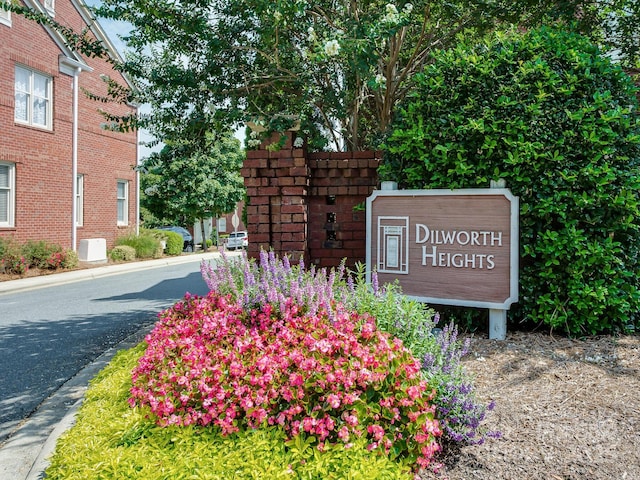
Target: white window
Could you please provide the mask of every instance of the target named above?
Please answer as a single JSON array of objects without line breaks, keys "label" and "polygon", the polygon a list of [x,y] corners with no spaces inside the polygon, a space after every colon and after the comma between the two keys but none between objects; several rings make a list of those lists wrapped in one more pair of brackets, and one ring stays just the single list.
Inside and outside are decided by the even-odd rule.
[{"label": "white window", "polygon": [[76,208],[76,226],[83,226],[83,207],[84,185],[84,175],[80,174],[76,178],[76,196],[75,200]]},{"label": "white window", "polygon": [[15,205],[15,164],[11,163],[0,163],[0,227],[14,227]]},{"label": "white window", "polygon": [[128,225],[128,208],[129,204],[128,197],[128,181],[122,180],[117,180],[117,225]]},{"label": "white window", "polygon": [[11,26],[11,12],[7,10],[0,8],[0,24],[5,24],[3,25]]},{"label": "white window", "polygon": [[51,98],[52,90],[52,78],[21,66],[16,66],[15,71],[15,113],[14,118],[18,122],[51,129],[52,125]]},{"label": "white window", "polygon": [[46,10],[51,16],[55,16],[55,0],[44,0],[44,6]]}]

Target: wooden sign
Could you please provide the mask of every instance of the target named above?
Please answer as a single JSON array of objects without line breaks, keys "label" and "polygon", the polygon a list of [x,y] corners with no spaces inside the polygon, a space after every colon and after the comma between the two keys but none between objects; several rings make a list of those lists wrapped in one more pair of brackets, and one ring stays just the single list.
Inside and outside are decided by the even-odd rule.
[{"label": "wooden sign", "polygon": [[367,200],[367,272],[377,271],[380,284],[398,280],[403,291],[406,295],[428,303],[465,306],[505,310],[518,299],[518,223],[519,201],[507,188],[440,190],[377,190]]}]

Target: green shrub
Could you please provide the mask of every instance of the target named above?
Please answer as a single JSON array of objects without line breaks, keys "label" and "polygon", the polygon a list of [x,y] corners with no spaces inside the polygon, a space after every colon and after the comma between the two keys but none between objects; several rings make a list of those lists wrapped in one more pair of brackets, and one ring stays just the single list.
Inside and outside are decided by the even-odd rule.
[{"label": "green shrub", "polygon": [[417,76],[417,87],[400,108],[385,146],[387,153],[379,174],[383,180],[396,180],[401,188],[467,188],[488,187],[491,179],[505,179],[508,188],[520,198],[520,302],[511,308],[511,320],[541,324],[573,334],[611,332],[637,325],[640,302],[639,248],[640,128],[636,90],[631,79],[583,37],[548,28],[522,33],[498,34],[482,45],[464,46],[436,55],[433,63]]},{"label": "green shrub", "polygon": [[[12,237],[4,238],[6,237],[0,237],[0,272],[5,273],[19,273],[14,271],[16,260],[22,258],[20,247],[14,240]],[[28,265],[26,267],[28,270]]]},{"label": "green shrub", "polygon": [[127,245],[134,248],[137,258],[158,258],[162,256],[163,248],[160,239],[156,237],[148,231],[141,231],[140,235],[129,234],[116,239],[116,245]]},{"label": "green shrub", "polygon": [[70,249],[64,250],[64,257],[62,263],[62,268],[69,269],[74,268],[78,266],[79,260],[77,252]]},{"label": "green shrub", "polygon": [[61,246],[48,243],[42,240],[38,241],[30,240],[23,244],[22,249],[22,253],[31,268],[32,267],[43,269],[55,269],[61,267],[63,256],[63,250]]},{"label": "green shrub", "polygon": [[176,232],[170,231],[162,231],[165,235],[166,241],[166,248],[165,253],[168,255],[179,255],[183,252],[184,241],[182,235]]},{"label": "green shrub", "polygon": [[48,480],[118,479],[155,480],[159,478],[205,478],[214,480],[241,479],[308,479],[407,480],[412,477],[386,456],[367,451],[364,439],[355,440],[351,448],[329,447],[322,453],[305,442],[288,442],[280,428],[264,428],[247,431],[223,437],[214,428],[198,427],[158,427],[147,417],[148,412],[144,409],[130,407],[127,401],[131,384],[131,371],[144,351],[144,343],[135,348],[119,352],[105,369],[92,380],[73,427],[60,438],[45,474]]},{"label": "green shrub", "polygon": [[28,260],[23,256],[21,246],[11,237],[9,238],[0,238],[0,272],[22,275],[28,271],[30,264]]},{"label": "green shrub", "polygon": [[110,254],[110,258],[114,261],[133,261],[136,257],[136,252],[134,248],[130,246],[126,245],[117,245],[111,250]]}]

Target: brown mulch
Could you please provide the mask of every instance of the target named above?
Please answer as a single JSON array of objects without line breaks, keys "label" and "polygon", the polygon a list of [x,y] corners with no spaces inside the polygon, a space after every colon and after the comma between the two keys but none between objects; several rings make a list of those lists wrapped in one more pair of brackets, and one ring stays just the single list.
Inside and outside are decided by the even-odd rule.
[{"label": "brown mulch", "polygon": [[640,479],[640,336],[600,337],[578,340],[538,333],[513,332],[503,341],[472,337],[471,350],[465,361],[465,369],[475,377],[475,385],[478,396],[485,401],[496,400],[496,409],[488,414],[485,424],[491,429],[502,432],[502,438],[489,440],[480,446],[467,446],[445,458],[444,466],[438,474],[423,472],[422,479],[470,480],[475,479],[497,480],[501,479],[580,480]]}]

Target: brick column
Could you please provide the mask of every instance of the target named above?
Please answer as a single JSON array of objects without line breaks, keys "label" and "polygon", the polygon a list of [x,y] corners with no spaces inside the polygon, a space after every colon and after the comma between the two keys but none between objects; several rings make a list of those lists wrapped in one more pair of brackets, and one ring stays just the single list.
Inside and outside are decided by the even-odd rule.
[{"label": "brick column", "polygon": [[310,261],[321,267],[336,267],[344,258],[349,266],[365,261],[366,247],[366,212],[360,208],[368,197],[377,186],[378,180],[377,169],[382,156],[381,152],[367,151],[355,152],[331,152],[313,153],[308,155],[311,174],[309,205],[309,247]]},{"label": "brick column", "polygon": [[265,147],[279,140],[280,135],[276,134],[262,144],[259,150],[247,151],[247,156],[241,172],[243,176],[248,198],[247,211],[247,229],[249,237],[248,255],[252,258],[257,258],[261,249],[268,250],[272,249],[279,256],[290,255],[293,262],[297,262],[301,256],[308,260],[308,232],[307,228],[309,181],[310,175],[303,148],[293,148],[294,132],[286,132],[288,137],[283,147],[276,151],[270,151]]}]

